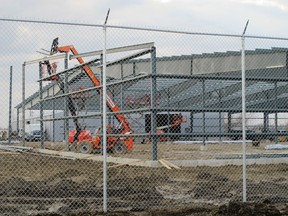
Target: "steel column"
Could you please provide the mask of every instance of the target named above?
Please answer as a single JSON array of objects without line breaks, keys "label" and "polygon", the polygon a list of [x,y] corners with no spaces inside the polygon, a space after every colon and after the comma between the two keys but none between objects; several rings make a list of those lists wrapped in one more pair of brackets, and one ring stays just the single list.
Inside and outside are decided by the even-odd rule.
[{"label": "steel column", "polygon": [[[170,107],[170,91],[168,87],[167,94],[167,99],[168,107]],[[166,125],[170,125],[171,123],[170,113],[168,109],[168,120],[167,118],[168,124]],[[171,133],[171,127],[168,127],[168,133]],[[167,137],[168,141],[171,141],[171,137],[169,136]]]},{"label": "steel column", "polygon": [[[40,148],[43,149],[45,148],[44,143],[44,135],[43,118],[43,102],[41,101],[43,97],[43,84],[41,80],[39,83],[39,97],[40,101],[39,101],[40,117],[40,129],[41,133],[40,144]],[[42,79],[42,62],[39,62],[39,79]]]},{"label": "steel column", "polygon": [[157,75],[156,68],[156,49],[154,46],[151,51],[151,75],[152,73],[151,80],[151,109],[152,107],[151,116],[151,130],[152,138],[151,136],[152,144],[152,160],[157,160],[158,158],[158,151],[157,140],[158,138],[159,137],[155,136],[157,132],[157,114],[156,107],[157,87],[157,80],[156,73]]},{"label": "steel column", "polygon": [[263,122],[264,120],[263,124],[264,122],[264,132],[267,132],[269,128],[269,113],[268,112],[264,112],[264,117]]},{"label": "steel column", "polygon": [[19,135],[19,108],[17,108],[17,112],[16,116],[17,114],[16,119],[17,117],[16,121],[16,125],[17,123],[16,127],[17,135]]},{"label": "steel column", "polygon": [[190,133],[193,133],[194,119],[194,113],[192,112],[190,112]]},{"label": "steel column", "polygon": [[137,63],[133,62],[133,76],[136,76],[136,64]]},{"label": "steel column", "polygon": [[[52,123],[52,130],[53,136],[52,134],[53,138],[52,136],[52,141],[55,142],[55,119],[54,121],[55,117],[55,100],[53,100],[52,105],[53,109],[52,114],[52,120],[53,118]],[[52,92],[54,98],[55,94],[55,83],[53,86],[53,94]]]},{"label": "steel column", "polygon": [[[277,98],[278,94],[277,87],[277,82],[275,82],[274,85],[275,92],[275,96],[277,103],[274,103],[275,108],[279,107],[278,106],[277,102],[278,104]],[[275,125],[275,131],[278,132],[278,112],[275,112],[275,121],[274,119],[275,123],[274,121]],[[278,144],[278,135],[276,141]]]},{"label": "steel column", "polygon": [[[68,111],[69,113],[68,106],[68,97],[70,96],[66,96],[64,100],[64,116],[67,118],[64,121],[64,140],[66,144],[66,151],[69,151],[68,132],[69,134],[69,119],[67,117],[69,116]],[[64,76],[64,92],[67,93],[68,93],[68,72],[66,72]],[[66,71],[68,68],[68,53],[66,53],[64,60],[64,67]]]},{"label": "steel column", "polygon": [[193,75],[193,56],[190,61],[190,75]]},{"label": "steel column", "polygon": [[[120,105],[122,111],[123,109],[123,96],[124,98],[123,89],[123,84],[121,81],[120,88],[120,99],[121,97],[120,102],[121,100]],[[124,74],[123,65],[121,62],[120,67],[121,80],[122,82],[124,78]]]},{"label": "steel column", "polygon": [[9,93],[9,123],[8,138],[8,144],[11,144],[12,128],[12,123],[11,125],[12,117],[12,74],[13,68],[14,67],[10,66],[10,82],[9,86],[10,84]]},{"label": "steel column", "polygon": [[232,127],[232,116],[231,112],[228,112],[228,132],[230,132]]},{"label": "steel column", "polygon": [[25,133],[25,64],[22,64],[22,134],[21,132],[23,146],[25,146],[25,135],[24,137]]},{"label": "steel column", "polygon": [[[222,114],[220,110],[219,112],[219,133],[223,132],[222,131],[222,115],[220,114]],[[222,108],[222,103],[221,105],[222,100],[221,101],[222,97],[221,91],[220,89],[218,93],[219,99],[219,104],[220,102],[221,106]],[[220,140],[222,140],[222,136],[220,136]]]},{"label": "steel column", "polygon": [[[205,106],[205,81],[203,78],[202,83],[202,99],[203,109]],[[202,122],[203,130],[203,134],[205,134],[206,130],[206,123],[205,119],[206,121],[205,111],[202,111]],[[203,136],[203,144],[205,147],[206,143],[205,142],[206,138],[207,137]]]}]

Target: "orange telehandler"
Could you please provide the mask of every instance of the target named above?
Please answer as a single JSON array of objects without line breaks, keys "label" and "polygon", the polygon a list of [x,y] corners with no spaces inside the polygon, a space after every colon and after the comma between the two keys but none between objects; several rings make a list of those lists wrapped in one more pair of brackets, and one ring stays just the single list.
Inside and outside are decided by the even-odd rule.
[{"label": "orange telehandler", "polygon": [[[181,113],[177,114],[172,114],[171,117],[171,122],[169,124],[162,126],[156,127],[156,134],[160,134],[159,135],[167,133],[165,131],[165,129],[172,129],[170,128],[176,127],[187,121],[188,120],[184,119]],[[168,141],[168,140],[167,136],[159,136],[157,141],[164,142]],[[148,138],[144,138],[141,142],[141,144],[144,144],[151,140],[151,132],[149,132],[149,136]]]},{"label": "orange telehandler", "polygon": [[[68,140],[70,144],[76,145],[81,153],[91,153],[95,150],[101,150],[102,147],[101,136],[92,137],[90,130],[82,129],[78,122],[77,118],[73,118],[76,130],[69,131],[69,135]],[[107,134],[121,134],[125,135],[132,134],[133,132],[127,119],[123,114],[119,113],[120,109],[113,101],[109,93],[106,93],[106,101],[110,111],[115,113],[115,117],[121,125],[120,129],[113,126],[107,125]],[[115,153],[124,153],[133,149],[134,140],[133,137],[123,136],[107,136],[107,150],[111,150]],[[75,49],[73,45],[70,45],[58,47],[58,38],[55,38],[52,43],[50,55],[52,55],[58,52],[63,53],[67,53],[71,51],[74,55],[78,54],[77,50]],[[88,65],[84,65],[82,68],[94,85],[96,87],[102,85]],[[74,107],[72,98],[68,95],[68,108],[72,116],[76,116],[76,108]],[[64,93],[64,85],[59,76],[58,75],[56,80],[54,76],[54,78],[58,83],[60,88]],[[80,64],[84,64],[84,60],[80,57],[76,58]],[[99,128],[98,133],[99,135],[101,134],[101,130]],[[97,90],[99,94],[101,94],[100,90]],[[46,62],[49,68],[49,63]]]}]

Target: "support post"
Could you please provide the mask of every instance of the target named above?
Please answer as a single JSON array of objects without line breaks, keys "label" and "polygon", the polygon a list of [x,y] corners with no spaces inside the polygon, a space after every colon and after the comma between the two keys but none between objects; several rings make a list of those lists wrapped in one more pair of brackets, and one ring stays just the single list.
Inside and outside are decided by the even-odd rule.
[{"label": "support post", "polygon": [[[206,120],[205,122],[206,118],[204,110],[202,113],[202,117],[203,133],[203,143],[204,147],[206,145],[205,140],[206,142],[206,138],[204,134],[206,133]],[[203,110],[205,107],[205,81],[203,78],[202,83],[202,100]]]},{"label": "support post", "polygon": [[[122,111],[123,109],[123,98],[124,96],[123,91],[124,87],[123,89],[123,84],[121,81],[120,88],[120,95],[121,99],[120,102],[121,100],[120,105]],[[122,82],[124,78],[124,74],[123,65],[121,62],[120,67],[121,67],[120,72],[121,76],[121,80]]]},{"label": "support post", "polygon": [[[69,128],[68,109],[68,101],[69,103],[68,97],[70,96],[66,96],[64,100],[64,114],[65,118],[64,123],[64,139],[66,146],[66,151],[69,151],[69,145],[68,138]],[[65,73],[64,78],[64,92],[67,93],[68,93],[68,73]],[[64,60],[64,66],[65,70],[68,69],[68,53],[66,53]]]},{"label": "support post", "polygon": [[268,132],[269,126],[269,113],[268,112],[264,112],[264,126],[263,130],[264,128],[264,132]]},{"label": "support post", "polygon": [[137,63],[133,62],[133,75],[135,78],[136,74],[136,64]]},{"label": "support post", "polygon": [[[53,110],[52,113],[52,119],[53,117],[52,124],[52,133],[53,133],[52,137],[52,141],[55,142],[55,98],[52,103]],[[53,98],[55,95],[55,85],[53,85]]]},{"label": "support post", "polygon": [[[222,126],[222,115],[220,114],[222,114],[220,110],[219,112],[219,116],[218,114],[219,120],[219,133],[222,134],[223,131]],[[222,109],[222,92],[220,89],[218,93],[219,98],[219,102]],[[220,137],[220,142],[222,140],[222,136],[221,134]]]},{"label": "support post", "polygon": [[[275,132],[278,133],[278,113],[276,110],[275,115],[274,123],[275,125]],[[277,80],[274,84],[275,94],[276,101],[278,101],[277,99],[278,95],[277,86]],[[276,103],[274,103],[275,109],[279,108],[278,107],[278,104]],[[278,143],[278,139],[279,139],[277,135],[276,137],[276,143]]]},{"label": "support post", "polygon": [[190,133],[194,132],[193,131],[194,123],[194,112],[190,112]]},{"label": "support post", "polygon": [[[100,107],[99,109],[102,115],[102,118],[100,117],[101,126],[103,127],[103,87],[102,90],[102,95],[100,92],[100,101],[99,105]],[[101,67],[100,80],[100,84],[101,82],[103,86],[103,67]],[[102,66],[104,61],[103,57],[103,54],[101,54],[100,57],[100,63]],[[101,140],[102,147],[101,149],[101,153],[103,156],[103,137],[102,135]]]},{"label": "support post", "polygon": [[16,127],[17,135],[19,135],[19,108],[17,108],[17,112],[16,116],[17,114],[16,119],[17,117],[16,121],[16,125],[17,123]]},{"label": "support post", "polygon": [[[170,91],[168,87],[167,94],[167,98],[168,106],[166,107],[170,108]],[[168,121],[167,125],[170,125],[172,123],[171,120],[170,116],[170,112],[168,109],[168,116],[167,121]],[[171,137],[169,134],[167,138],[168,142],[171,142]],[[171,132],[171,127],[168,127],[168,134],[172,133]]]},{"label": "support post", "polygon": [[25,64],[22,64],[22,131],[21,133],[23,146],[25,146]]},{"label": "support post", "polygon": [[[44,143],[44,135],[43,118],[43,101],[42,103],[43,95],[43,85],[42,81],[40,81],[39,84],[39,98],[40,102],[39,100],[40,117],[40,129],[41,133],[40,144],[40,148],[43,149],[45,148]],[[42,62],[39,62],[39,79],[41,80],[42,78]]]},{"label": "support post", "polygon": [[193,54],[190,61],[190,75],[193,75]]},{"label": "support post", "polygon": [[[279,133],[278,132],[278,112],[275,112],[275,132]],[[277,135],[276,137],[276,143],[278,143],[278,139],[279,139]]]},{"label": "support post", "polygon": [[9,96],[9,122],[8,137],[8,144],[11,144],[12,128],[12,122],[11,124],[12,118],[12,74],[13,68],[14,67],[10,66],[10,81]]},{"label": "support post", "polygon": [[245,34],[249,21],[249,19],[246,23],[246,25],[241,38],[241,46],[242,44],[241,53],[241,65],[242,85],[242,140],[243,160],[243,168],[242,172],[243,176],[243,202],[246,202],[247,200],[247,195],[246,188],[247,190],[246,173],[246,88],[245,61]]},{"label": "support post", "polygon": [[[193,133],[194,121],[194,112],[190,112],[190,133]],[[193,139],[193,136],[192,137]]]},{"label": "support post", "polygon": [[103,141],[102,146],[104,147],[102,148],[103,154],[103,210],[105,214],[107,211],[107,142],[106,119],[107,115],[106,110],[107,112],[106,101],[106,93],[107,89],[106,82],[106,42],[107,38],[106,31],[106,26],[110,10],[110,8],[107,13],[105,21],[103,27],[103,34],[104,38],[103,49],[103,68],[102,66],[103,72],[102,74],[103,78],[102,83],[103,83],[102,108],[102,118],[103,126],[102,124],[103,130],[102,128],[103,136]]},{"label": "support post", "polygon": [[157,124],[157,111],[155,110],[156,106],[157,89],[157,85],[156,78],[157,80],[156,73],[157,75],[156,68],[156,49],[157,48],[153,47],[151,53],[151,75],[152,73],[151,80],[151,110],[152,108],[151,115],[151,132],[152,138],[151,136],[152,144],[152,160],[156,161],[158,158],[158,150],[157,141],[158,137],[156,136],[157,134],[157,128],[156,130]]},{"label": "support post", "polygon": [[231,112],[228,112],[228,132],[230,132],[232,128],[232,116]]}]

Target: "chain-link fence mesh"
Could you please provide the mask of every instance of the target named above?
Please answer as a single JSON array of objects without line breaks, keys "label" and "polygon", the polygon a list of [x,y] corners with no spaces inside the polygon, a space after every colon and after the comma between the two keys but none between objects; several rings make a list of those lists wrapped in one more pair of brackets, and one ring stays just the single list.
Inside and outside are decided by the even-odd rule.
[{"label": "chain-link fence mesh", "polygon": [[[105,204],[103,187],[107,189],[107,211],[163,209],[172,207],[179,208],[199,203],[219,205],[234,201],[246,201],[263,202],[287,202],[287,144],[288,131],[287,124],[287,39],[245,36],[245,47],[241,42],[241,36],[178,32],[130,28],[118,26],[106,26],[106,63],[103,59],[104,38],[103,26],[1,21],[2,35],[1,69],[2,73],[1,88],[3,95],[0,117],[2,140],[1,151],[1,214],[23,215],[47,213],[77,213],[102,211]],[[107,110],[107,167],[103,165],[102,94],[103,67],[104,62],[106,67],[107,92],[106,96]],[[13,66],[13,90],[9,92],[9,66]],[[243,104],[243,92],[245,95],[245,119],[242,118]],[[245,65],[245,93],[241,76]],[[9,108],[9,95],[12,95],[13,105]],[[107,174],[107,182],[103,182],[103,172]],[[243,124],[247,138],[243,141]],[[241,55],[242,48],[245,48],[245,56]],[[12,110],[12,120],[7,119]],[[243,153],[243,142],[247,149]]]}]

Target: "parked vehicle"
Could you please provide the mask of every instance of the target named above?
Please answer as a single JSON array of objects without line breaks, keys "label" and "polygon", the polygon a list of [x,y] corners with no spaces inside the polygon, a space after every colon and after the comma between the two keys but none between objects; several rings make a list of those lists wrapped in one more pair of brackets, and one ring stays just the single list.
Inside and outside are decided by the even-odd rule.
[{"label": "parked vehicle", "polygon": [[[261,140],[268,140],[272,141],[276,139],[279,132],[278,130],[278,133],[267,130],[262,130],[260,133],[252,130],[246,130],[246,140],[250,140],[252,141],[252,145],[257,147],[258,146],[259,146]],[[233,140],[242,140],[242,130],[231,130],[228,132],[232,135],[228,136]],[[281,134],[283,134],[283,133],[279,133]]]},{"label": "parked vehicle", "polygon": [[[230,138],[233,140],[241,140],[242,138],[242,130],[230,130],[229,133],[231,133]],[[251,130],[247,130],[245,131],[246,133],[246,140],[254,140],[256,137],[257,136],[255,131]]]},{"label": "parked vehicle", "polygon": [[41,139],[41,131],[39,130],[34,130],[29,133],[25,133],[25,141],[31,142],[34,141],[40,141]]}]

